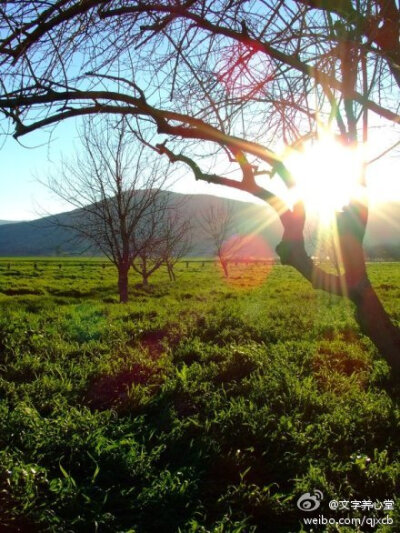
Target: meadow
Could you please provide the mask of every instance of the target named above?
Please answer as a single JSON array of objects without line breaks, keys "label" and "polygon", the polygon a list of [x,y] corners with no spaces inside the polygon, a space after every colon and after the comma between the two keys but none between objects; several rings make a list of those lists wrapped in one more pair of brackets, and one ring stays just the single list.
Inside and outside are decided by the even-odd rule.
[{"label": "meadow", "polygon": [[[328,509],[328,500],[394,500],[394,510],[387,512],[394,524],[362,528],[351,526],[313,526],[313,531],[400,531],[400,385],[391,379],[388,366],[354,322],[352,306],[345,300],[314,290],[291,267],[254,265],[233,267],[228,282],[213,263],[178,264],[176,282],[170,282],[163,270],[150,279],[150,289],[143,290],[133,272],[130,276],[130,303],[118,304],[115,269],[101,260],[36,260],[11,259],[0,262],[0,530],[8,531],[187,533],[293,532],[308,531],[296,502],[301,494],[319,489],[325,495],[319,512],[329,517],[366,515],[360,509],[341,513]],[[392,319],[400,323],[400,263],[376,263],[368,266],[371,279]],[[384,517],[382,510],[368,510],[368,517]]]}]

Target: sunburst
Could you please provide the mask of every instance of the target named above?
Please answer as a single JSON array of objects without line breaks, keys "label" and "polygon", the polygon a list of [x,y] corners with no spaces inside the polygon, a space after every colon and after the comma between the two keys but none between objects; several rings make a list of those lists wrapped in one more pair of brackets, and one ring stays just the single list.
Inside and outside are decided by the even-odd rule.
[{"label": "sunburst", "polygon": [[325,134],[316,140],[306,143],[298,150],[291,150],[284,159],[285,165],[291,173],[296,185],[289,192],[290,200],[292,204],[299,201],[303,202],[308,213],[318,217],[321,223],[327,224],[332,222],[336,212],[341,211],[354,197],[359,199],[365,195],[365,189],[362,185],[363,159],[362,148],[358,148],[346,146],[339,142],[333,135]]}]

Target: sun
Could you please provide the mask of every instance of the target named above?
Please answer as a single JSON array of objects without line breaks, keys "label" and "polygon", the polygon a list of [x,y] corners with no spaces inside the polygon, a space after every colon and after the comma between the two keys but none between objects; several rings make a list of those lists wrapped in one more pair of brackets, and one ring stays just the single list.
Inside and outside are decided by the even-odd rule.
[{"label": "sun", "polygon": [[308,213],[318,217],[321,222],[331,222],[336,212],[340,211],[355,197],[359,198],[362,193],[361,180],[363,165],[362,152],[360,148],[347,147],[336,140],[334,136],[326,135],[317,140],[304,144],[300,150],[292,150],[284,159],[285,165],[291,173],[296,185],[290,192],[290,203],[294,205],[298,200],[303,202]]}]

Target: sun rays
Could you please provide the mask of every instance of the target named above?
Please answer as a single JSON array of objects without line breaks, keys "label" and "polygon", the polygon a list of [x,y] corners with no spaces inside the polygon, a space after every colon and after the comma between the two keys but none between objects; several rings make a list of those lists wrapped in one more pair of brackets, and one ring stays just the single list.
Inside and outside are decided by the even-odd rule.
[{"label": "sun rays", "polygon": [[285,165],[293,176],[296,186],[289,193],[292,204],[302,200],[308,214],[316,216],[322,225],[330,225],[334,219],[337,212],[342,210],[353,198],[360,199],[365,196],[364,189],[361,184],[363,179],[363,164],[362,149],[345,146],[336,140],[334,136],[327,134],[320,136],[318,140],[306,144],[299,150],[291,150],[284,159]]}]

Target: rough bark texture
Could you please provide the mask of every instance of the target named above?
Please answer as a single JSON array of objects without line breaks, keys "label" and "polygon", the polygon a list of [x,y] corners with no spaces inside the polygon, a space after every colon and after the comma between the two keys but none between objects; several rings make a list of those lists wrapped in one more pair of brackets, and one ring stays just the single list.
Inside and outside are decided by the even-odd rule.
[{"label": "rough bark texture", "polygon": [[127,267],[123,265],[118,267],[118,288],[120,300],[120,303],[127,303],[128,301],[128,276],[129,268],[125,268]]}]

